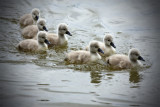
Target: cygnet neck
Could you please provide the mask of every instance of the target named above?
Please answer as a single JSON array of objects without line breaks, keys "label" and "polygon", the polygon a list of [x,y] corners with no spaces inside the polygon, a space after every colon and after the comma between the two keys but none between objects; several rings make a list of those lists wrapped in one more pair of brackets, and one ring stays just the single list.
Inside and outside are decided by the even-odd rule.
[{"label": "cygnet neck", "polygon": [[91,54],[93,55],[97,55],[97,52],[90,51]]},{"label": "cygnet neck", "polygon": [[59,32],[58,33],[58,37],[60,38],[64,38],[64,34],[63,34]]},{"label": "cygnet neck", "polygon": [[129,56],[130,61],[133,63],[137,63],[138,61],[137,60],[132,58]]},{"label": "cygnet neck", "polygon": [[105,47],[111,47],[111,45],[105,44]]},{"label": "cygnet neck", "polygon": [[45,45],[45,43],[41,41],[38,41],[38,44],[41,45]]}]

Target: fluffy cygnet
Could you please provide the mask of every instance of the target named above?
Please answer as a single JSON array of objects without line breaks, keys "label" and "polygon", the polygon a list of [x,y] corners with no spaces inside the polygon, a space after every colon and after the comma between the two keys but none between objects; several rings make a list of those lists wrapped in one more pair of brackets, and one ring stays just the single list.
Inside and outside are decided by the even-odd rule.
[{"label": "fluffy cygnet", "polygon": [[68,38],[64,35],[66,34],[70,36],[72,36],[70,32],[69,33],[67,24],[63,23],[60,23],[58,26],[58,34],[54,34],[50,33],[47,34],[47,38],[50,42],[51,44],[48,46],[55,46],[53,45],[59,46],[66,45],[68,41]]},{"label": "fluffy cygnet", "polygon": [[139,60],[145,61],[140,55],[139,51],[137,49],[133,48],[134,49],[130,49],[128,56],[126,55],[121,54],[117,54],[113,55],[108,58],[106,58],[106,61],[108,66],[113,68],[114,69],[127,69],[138,66],[141,67],[142,65],[142,64]]},{"label": "fluffy cygnet", "polygon": [[72,51],[66,55],[65,61],[68,61],[70,63],[85,64],[86,63],[95,62],[101,59],[101,57],[98,52],[104,53],[99,47],[98,42],[96,41],[91,41],[89,47],[89,49],[90,51],[81,50],[77,51]]},{"label": "fluffy cygnet", "polygon": [[[113,39],[111,35],[106,35],[103,40],[103,42],[97,41],[99,46],[104,52],[104,54],[100,53],[99,54],[104,57],[108,57],[116,53],[116,49],[115,51],[116,46],[114,44]],[[88,51],[89,50],[89,46],[88,46],[84,49]]]},{"label": "fluffy cygnet", "polygon": [[21,33],[24,38],[27,39],[34,39],[32,38],[36,39],[38,31],[45,31],[43,30],[48,31],[46,27],[46,20],[41,18],[41,20],[40,18],[37,22],[37,25],[30,25],[26,27],[22,30],[22,33]]},{"label": "fluffy cygnet", "polygon": [[23,28],[29,25],[37,24],[36,23],[39,18],[40,14],[40,13],[39,9],[35,8],[31,11],[31,13],[30,14],[26,14],[21,17],[20,20],[20,26]]},{"label": "fluffy cygnet", "polygon": [[50,44],[48,40],[46,39],[46,35],[47,36],[45,31],[40,31],[39,33],[38,31],[37,37],[38,35],[38,39],[37,40],[31,39],[27,39],[22,41],[18,44],[17,48],[22,51],[28,51],[26,52],[33,51],[44,51],[48,49],[48,45],[46,44]]}]

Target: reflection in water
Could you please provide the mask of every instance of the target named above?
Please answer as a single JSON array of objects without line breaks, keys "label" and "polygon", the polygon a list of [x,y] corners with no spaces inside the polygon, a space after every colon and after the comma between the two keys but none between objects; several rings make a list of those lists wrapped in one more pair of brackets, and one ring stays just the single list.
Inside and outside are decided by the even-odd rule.
[{"label": "reflection in water", "polygon": [[45,54],[37,54],[37,58],[41,60],[42,59],[44,59],[45,60],[47,56],[47,53],[43,53]]},{"label": "reflection in water", "polygon": [[68,49],[68,45],[63,45],[65,46],[57,46],[49,47],[49,49],[55,49],[53,50],[57,53],[63,53],[67,51]]},{"label": "reflection in water", "polygon": [[102,78],[102,76],[101,72],[95,71],[91,71],[90,74],[91,79],[91,83],[100,83]]},{"label": "reflection in water", "polygon": [[129,81],[132,83],[139,83],[141,81],[142,77],[143,76],[139,74],[139,71],[135,71],[133,70],[129,72],[130,74]]}]

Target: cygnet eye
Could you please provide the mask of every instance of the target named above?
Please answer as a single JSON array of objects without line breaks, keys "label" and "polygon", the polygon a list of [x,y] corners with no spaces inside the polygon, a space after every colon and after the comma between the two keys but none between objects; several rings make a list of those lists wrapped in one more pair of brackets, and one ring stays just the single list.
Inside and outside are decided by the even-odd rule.
[{"label": "cygnet eye", "polygon": [[132,53],[132,55],[136,56],[140,56],[138,54],[134,53]]},{"label": "cygnet eye", "polygon": [[134,55],[138,56],[140,55],[136,54]]},{"label": "cygnet eye", "polygon": [[95,48],[98,48],[98,46],[95,46]]}]

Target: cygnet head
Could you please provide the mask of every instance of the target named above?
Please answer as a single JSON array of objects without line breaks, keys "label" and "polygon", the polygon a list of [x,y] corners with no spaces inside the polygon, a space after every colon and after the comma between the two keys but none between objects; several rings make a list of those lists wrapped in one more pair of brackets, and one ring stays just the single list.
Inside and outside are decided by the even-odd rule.
[{"label": "cygnet head", "polygon": [[36,22],[39,18],[40,14],[40,10],[36,8],[34,8],[31,13],[32,15],[32,17]]},{"label": "cygnet head", "polygon": [[104,42],[106,46],[111,46],[115,48],[116,48],[116,47],[113,42],[113,39],[111,35],[106,35],[104,38]]},{"label": "cygnet head", "polygon": [[60,23],[58,26],[58,33],[61,35],[68,34],[66,35],[72,36],[72,34],[68,31],[68,27],[67,24],[63,23]]},{"label": "cygnet head", "polygon": [[45,31],[43,30],[48,31],[46,27],[46,20],[41,18],[41,20],[40,18],[37,22],[37,24],[39,31]]},{"label": "cygnet head", "polygon": [[45,31],[39,31],[37,35],[38,37],[38,42],[42,44],[45,43],[49,45],[50,43],[47,39],[46,37],[47,35]]},{"label": "cygnet head", "polygon": [[140,55],[139,51],[137,49],[133,48],[131,49],[130,49],[129,53],[129,57],[132,62],[137,62],[137,60],[140,60],[145,61]]},{"label": "cygnet head", "polygon": [[103,49],[100,49],[100,48],[97,41],[91,41],[89,47],[90,45],[90,51],[91,53],[95,53],[100,52],[104,54],[105,53],[101,50]]}]

